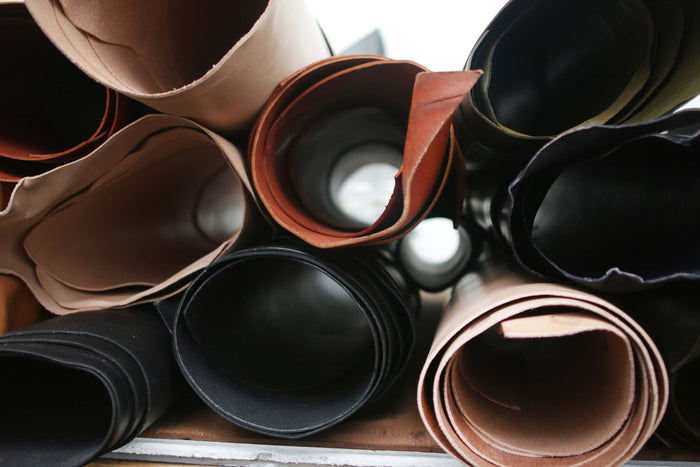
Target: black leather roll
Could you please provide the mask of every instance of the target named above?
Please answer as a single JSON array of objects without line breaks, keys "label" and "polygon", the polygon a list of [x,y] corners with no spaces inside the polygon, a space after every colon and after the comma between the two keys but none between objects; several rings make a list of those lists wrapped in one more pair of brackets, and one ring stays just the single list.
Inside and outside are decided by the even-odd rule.
[{"label": "black leather roll", "polygon": [[558,134],[584,124],[610,124],[637,123],[660,117],[700,93],[700,43],[697,39],[700,28],[700,6],[697,2],[680,0],[510,0],[491,22],[470,53],[464,69],[483,69],[485,74],[462,103],[455,128],[469,170],[503,167],[522,167],[536,150]]},{"label": "black leather roll", "polygon": [[[374,251],[322,251],[310,247],[279,244],[242,250],[225,257],[205,270],[184,294],[176,311],[169,302],[171,312],[175,311],[173,330],[175,355],[184,376],[196,393],[215,411],[233,423],[257,432],[284,438],[299,438],[327,428],[346,418],[367,403],[379,399],[400,375],[413,349],[419,296],[387,258]],[[166,304],[160,308],[163,315],[169,315]]]},{"label": "black leather roll", "polygon": [[683,128],[700,123],[700,110],[688,110],[642,124],[618,125],[590,125],[565,133],[542,148],[509,186],[471,198],[472,211],[482,213],[476,217],[486,222],[525,268],[542,276],[563,277],[600,290],[625,292],[679,280],[700,279],[700,223],[700,132]]},{"label": "black leather roll", "polygon": [[0,370],[5,376],[0,387],[0,400],[3,406],[0,412],[0,465],[25,466],[47,465],[54,466],[78,466],[129,442],[164,413],[182,383],[175,362],[169,349],[171,336],[151,306],[141,306],[130,309],[87,312],[53,318],[0,337]]},{"label": "black leather roll", "polygon": [[644,327],[659,349],[669,373],[670,391],[669,406],[655,435],[670,448],[679,449],[700,449],[700,400],[697,396],[700,392],[700,296],[700,289],[696,283],[683,283],[670,285],[639,294],[634,294],[617,298],[628,308],[632,317]]}]

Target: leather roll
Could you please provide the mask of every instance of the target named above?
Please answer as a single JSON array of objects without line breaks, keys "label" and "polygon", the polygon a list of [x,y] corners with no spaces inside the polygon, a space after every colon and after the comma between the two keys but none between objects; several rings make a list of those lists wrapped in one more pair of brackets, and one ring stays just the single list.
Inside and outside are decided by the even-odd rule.
[{"label": "leather roll", "polygon": [[453,222],[446,218],[432,217],[423,221],[396,244],[395,253],[397,261],[401,266],[406,275],[423,290],[430,292],[439,292],[453,286],[461,277],[474,268],[482,251],[485,238],[485,233],[470,220],[465,219],[455,228]]},{"label": "leather roll", "polygon": [[700,278],[700,249],[698,245],[700,206],[700,130],[685,131],[683,127],[700,124],[700,110],[688,110],[642,124],[617,125],[590,125],[565,133],[540,150],[507,188],[481,199],[472,199],[472,209],[482,213],[519,262],[529,270],[544,276],[564,277],[586,286],[609,291],[631,291],[669,282]]},{"label": "leather roll", "polygon": [[556,135],[582,124],[609,124],[636,123],[653,119],[665,114],[700,93],[700,7],[696,2],[680,0],[663,1],[651,0],[511,0],[492,21],[472,50],[464,69],[484,69],[484,76],[461,105],[456,131],[470,170],[489,169],[496,167],[521,168],[535,151]]},{"label": "leather roll", "polygon": [[[323,248],[378,244],[396,240],[409,231],[437,205],[442,207],[448,217],[457,218],[463,209],[464,164],[451,136],[451,118],[456,108],[479,76],[478,72],[431,73],[414,63],[372,56],[341,56],[318,62],[289,77],[268,100],[255,125],[249,145],[249,160],[253,182],[262,202],[275,220],[288,231],[312,245]],[[390,170],[387,200],[376,200],[380,208],[377,219],[357,219],[339,200],[343,184],[355,171],[370,168],[374,163]],[[446,201],[437,204],[441,194]]]},{"label": "leather roll", "polygon": [[272,91],[286,76],[315,61],[329,56],[329,50],[321,31],[303,0],[215,0],[204,4],[183,0],[172,1],[156,0],[145,2],[134,0],[95,2],[88,0],[30,0],[25,3],[41,28],[60,50],[90,76],[103,84],[162,112],[190,117],[215,130],[238,130],[250,124]]},{"label": "leather roll", "polygon": [[0,392],[4,403],[0,425],[0,464],[17,466],[33,466],[37,465],[72,466],[84,465],[93,459],[132,440],[163,414],[183,384],[169,348],[171,337],[152,306],[142,306],[133,309],[94,311],[52,318],[0,337],[0,367],[5,376]]},{"label": "leather roll", "polygon": [[0,8],[0,54],[3,60],[3,71],[0,75],[0,99],[2,106],[0,117],[0,182],[15,182],[21,177],[40,174],[57,166],[85,156],[133,119],[139,110],[135,103],[114,91],[106,88],[86,76],[57,50],[45,36],[21,3],[1,3]]},{"label": "leather roll", "polygon": [[630,311],[630,315],[644,327],[657,345],[668,369],[670,382],[670,399],[667,411],[656,434],[668,447],[676,449],[700,449],[700,408],[697,395],[700,391],[700,315],[697,310],[700,305],[700,294],[696,283],[692,282],[661,287],[639,294],[632,294],[616,298]]},{"label": "leather roll", "polygon": [[0,335],[27,326],[40,320],[42,312],[42,308],[28,289],[20,280],[14,277],[6,275],[0,275]]},{"label": "leather roll", "polygon": [[174,309],[173,332],[174,353],[185,379],[205,403],[229,421],[250,430],[280,438],[300,438],[333,426],[351,415],[363,406],[382,397],[402,373],[414,346],[419,296],[387,258],[369,251],[325,252],[308,247],[278,244],[241,250],[223,258],[208,268],[194,281]]},{"label": "leather roll", "polygon": [[625,313],[607,301],[585,292],[552,283],[538,282],[505,264],[491,263],[466,276],[459,282],[445,311],[419,379],[418,406],[421,417],[431,435],[445,450],[464,462],[477,466],[498,466],[621,465],[637,453],[659,425],[668,402],[668,377],[663,361],[654,343],[639,325]]},{"label": "leather roll", "polygon": [[266,223],[260,215],[244,167],[244,161],[235,147],[225,139],[188,120],[176,116],[150,115],[139,120],[122,130],[86,157],[42,175],[24,178],[18,182],[7,209],[0,214],[0,271],[21,277],[45,308],[57,314],[122,306],[163,298],[183,289],[196,273],[226,252],[266,233]]}]

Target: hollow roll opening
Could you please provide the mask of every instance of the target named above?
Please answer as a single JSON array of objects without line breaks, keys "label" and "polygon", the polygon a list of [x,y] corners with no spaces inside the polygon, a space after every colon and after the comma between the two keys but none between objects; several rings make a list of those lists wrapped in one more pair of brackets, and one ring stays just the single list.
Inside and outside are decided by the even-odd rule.
[{"label": "hollow roll opening", "polygon": [[286,434],[301,433],[323,426],[348,413],[366,400],[372,385],[377,357],[375,338],[368,318],[354,297],[328,273],[297,259],[273,256],[242,259],[228,264],[201,284],[185,305],[184,322],[177,331],[181,357],[187,373],[220,411],[250,427],[268,427]]},{"label": "hollow roll opening", "polygon": [[534,189],[522,195],[523,203],[536,202],[538,190],[542,190],[545,194],[539,206],[528,206],[535,214],[531,231],[533,245],[557,267],[579,277],[601,277],[614,267],[649,280],[681,272],[695,272],[700,261],[700,244],[696,241],[700,233],[700,223],[691,221],[700,217],[700,159],[691,155],[687,148],[662,138],[656,137],[631,142],[600,158],[574,164],[566,168],[552,181],[550,186],[541,188],[547,181],[534,179],[531,185]]},{"label": "hollow roll opening", "polygon": [[521,8],[522,13],[509,23],[489,30],[490,34],[501,31],[501,35],[488,41],[491,48],[481,52],[484,58],[472,63],[474,68],[486,68],[490,72],[488,82],[483,83],[484,92],[488,97],[488,102],[478,105],[493,113],[498,122],[514,131],[537,136],[554,135],[603,114],[601,123],[613,117],[641,89],[647,78],[653,38],[649,14],[644,4],[618,0],[540,0],[516,2]]},{"label": "hollow roll opening", "polygon": [[452,391],[461,415],[480,438],[499,449],[522,455],[556,457],[574,456],[591,451],[603,445],[618,433],[629,417],[635,382],[634,360],[626,340],[616,333],[604,330],[592,330],[554,337],[506,337],[494,327],[465,344],[456,355],[449,375]]},{"label": "hollow roll opening", "polygon": [[204,4],[183,0],[124,0],[105,2],[94,2],[87,0],[53,0],[62,32],[82,55],[100,64],[99,73],[105,81],[117,83],[135,93],[161,93],[182,87],[204,76],[239,41],[247,34],[268,6],[269,0],[211,0]]},{"label": "hollow roll opening", "polygon": [[59,52],[43,33],[21,5],[2,5],[1,11],[6,15],[14,11],[13,15],[0,17],[0,54],[3,58],[3,70],[0,74],[0,82],[2,109],[0,113],[0,155],[16,158],[27,158],[31,155],[47,155],[60,153],[73,148],[88,140],[99,128],[107,107],[107,89],[83,74],[78,68]]},{"label": "hollow roll opening", "polygon": [[65,285],[82,290],[99,291],[131,286],[155,286],[212,251],[238,231],[244,222],[245,200],[241,183],[217,145],[203,133],[189,128],[176,128],[152,135],[88,188],[53,209],[26,237],[24,246],[37,268]]},{"label": "hollow roll opening", "polygon": [[5,465],[23,465],[29,462],[35,465],[50,465],[54,464],[77,465],[86,462],[86,453],[94,455],[103,442],[112,418],[112,404],[105,388],[98,378],[86,372],[62,366],[53,362],[18,356],[1,356],[0,362],[6,375],[0,388],[0,398],[3,402],[3,408],[0,412],[0,439],[4,442],[0,458]]},{"label": "hollow roll opening", "polygon": [[292,176],[303,205],[315,216],[326,223],[349,229],[361,229],[372,225],[383,213],[395,188],[395,176],[402,164],[402,151],[405,132],[400,123],[388,112],[376,107],[360,107],[341,111],[321,119],[300,134],[293,152]]},{"label": "hollow roll opening", "polygon": [[463,226],[455,228],[452,220],[445,218],[428,218],[419,223],[400,243],[399,258],[404,269],[422,288],[435,289],[446,287],[460,274],[471,258],[473,245],[469,234]]}]

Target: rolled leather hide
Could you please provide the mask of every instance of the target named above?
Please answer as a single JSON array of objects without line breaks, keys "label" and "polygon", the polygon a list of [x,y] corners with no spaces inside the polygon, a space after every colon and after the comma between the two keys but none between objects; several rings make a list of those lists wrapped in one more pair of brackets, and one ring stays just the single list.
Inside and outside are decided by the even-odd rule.
[{"label": "rolled leather hide", "polygon": [[18,279],[14,277],[6,275],[0,275],[0,335],[27,326],[40,320],[42,312],[42,308],[26,286]]},{"label": "rolled leather hide", "polygon": [[94,311],[53,318],[0,337],[0,368],[5,376],[0,392],[3,403],[0,425],[0,464],[16,466],[73,466],[84,465],[96,457],[125,444],[138,435],[164,413],[182,383],[169,347],[169,333],[152,307],[143,306],[132,309]]},{"label": "rolled leather hide", "polygon": [[8,206],[0,215],[0,271],[20,277],[48,310],[58,314],[95,309],[126,306],[167,296],[184,288],[197,272],[227,251],[260,234],[263,224],[244,167],[244,161],[235,147],[225,139],[188,120],[175,116],[153,115],[142,118],[119,132],[85,158],[36,177],[27,177],[18,182]]},{"label": "rolled leather hide", "polygon": [[59,165],[87,155],[114,133],[130,122],[139,110],[133,102],[114,91],[104,87],[83,74],[76,66],[63,56],[45,36],[22,3],[0,3],[0,55],[3,61],[3,70],[0,74],[0,99],[2,106],[0,117],[0,182],[15,182],[21,177],[39,174]]},{"label": "rolled leather hide", "polygon": [[[479,77],[479,72],[431,73],[415,63],[370,56],[340,56],[316,63],[288,78],[269,99],[255,125],[249,147],[249,160],[253,181],[261,200],[274,219],[284,228],[310,244],[323,248],[384,243],[400,238],[428,214],[443,193],[448,218],[458,218],[463,206],[463,162],[451,136],[451,118],[457,106]],[[378,219],[358,219],[352,209],[344,208],[341,197],[344,182],[360,169],[370,169],[389,170],[388,199],[374,201],[379,205]]]},{"label": "rolled leather hide", "polygon": [[607,124],[636,123],[656,118],[674,109],[700,92],[700,6],[697,2],[684,0],[511,0],[493,20],[472,50],[464,69],[484,69],[484,76],[461,105],[455,127],[469,170],[497,169],[506,171],[521,168],[535,151],[557,134],[583,124]]},{"label": "rolled leather hide", "polygon": [[279,82],[300,68],[329,55],[328,47],[321,31],[303,0],[215,0],[204,2],[153,0],[146,2],[135,0],[96,2],[88,0],[28,0],[27,6],[41,28],[60,50],[90,76],[107,86],[163,112],[190,117],[216,130],[237,130],[250,123]]},{"label": "rolled leather hide", "polygon": [[333,426],[369,403],[382,397],[402,373],[414,346],[419,296],[387,258],[371,251],[323,251],[304,246],[277,244],[241,250],[221,259],[209,267],[194,281],[174,308],[170,297],[161,312],[172,319],[174,353],[186,380],[203,401],[225,419],[250,430],[280,438],[300,438]]},{"label": "rolled leather hide", "polygon": [[610,303],[591,294],[557,284],[538,282],[503,264],[483,264],[481,269],[466,276],[459,282],[445,311],[419,379],[418,404],[420,414],[429,432],[444,449],[464,462],[477,466],[507,466],[620,465],[637,453],[659,425],[668,401],[668,378],[663,362],[652,340],[634,320]]},{"label": "rolled leather hide", "polygon": [[670,399],[667,411],[656,434],[666,445],[672,448],[700,449],[700,402],[697,396],[700,391],[700,295],[697,283],[687,282],[658,288],[639,294],[633,294],[617,297],[629,312],[631,316],[643,326],[657,345],[668,369],[670,382]]},{"label": "rolled leather hide", "polygon": [[617,125],[588,125],[561,135],[541,149],[507,187],[471,197],[471,209],[484,224],[488,224],[524,267],[543,276],[562,276],[587,286],[610,291],[630,291],[672,281],[700,278],[700,247],[697,241],[700,231],[700,134],[697,128],[686,131],[684,127],[700,124],[700,110],[687,110],[643,124]]}]

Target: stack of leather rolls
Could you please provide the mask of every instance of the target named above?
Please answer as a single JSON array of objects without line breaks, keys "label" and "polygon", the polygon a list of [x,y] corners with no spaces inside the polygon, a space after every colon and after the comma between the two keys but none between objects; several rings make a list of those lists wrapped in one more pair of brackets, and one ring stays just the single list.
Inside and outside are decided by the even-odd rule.
[{"label": "stack of leather rolls", "polygon": [[[416,385],[405,373],[410,358],[425,361],[417,384],[417,409],[429,433],[446,452],[471,465],[622,465],[654,436],[671,448],[700,448],[700,294],[700,110],[676,110],[700,92],[700,6],[691,0],[511,0],[493,20],[474,47],[463,71],[431,72],[420,64],[373,55],[334,55],[304,0],[211,1],[204,5],[184,0],[150,1],[26,0],[0,3],[1,100],[0,137],[0,371],[4,376],[0,391],[0,465],[82,465],[138,436],[189,389],[225,419],[246,429],[281,438],[303,438],[342,422],[369,404],[381,405],[396,385]],[[428,355],[415,354],[422,292],[452,291]],[[445,258],[425,255],[447,239],[455,246]]]}]

